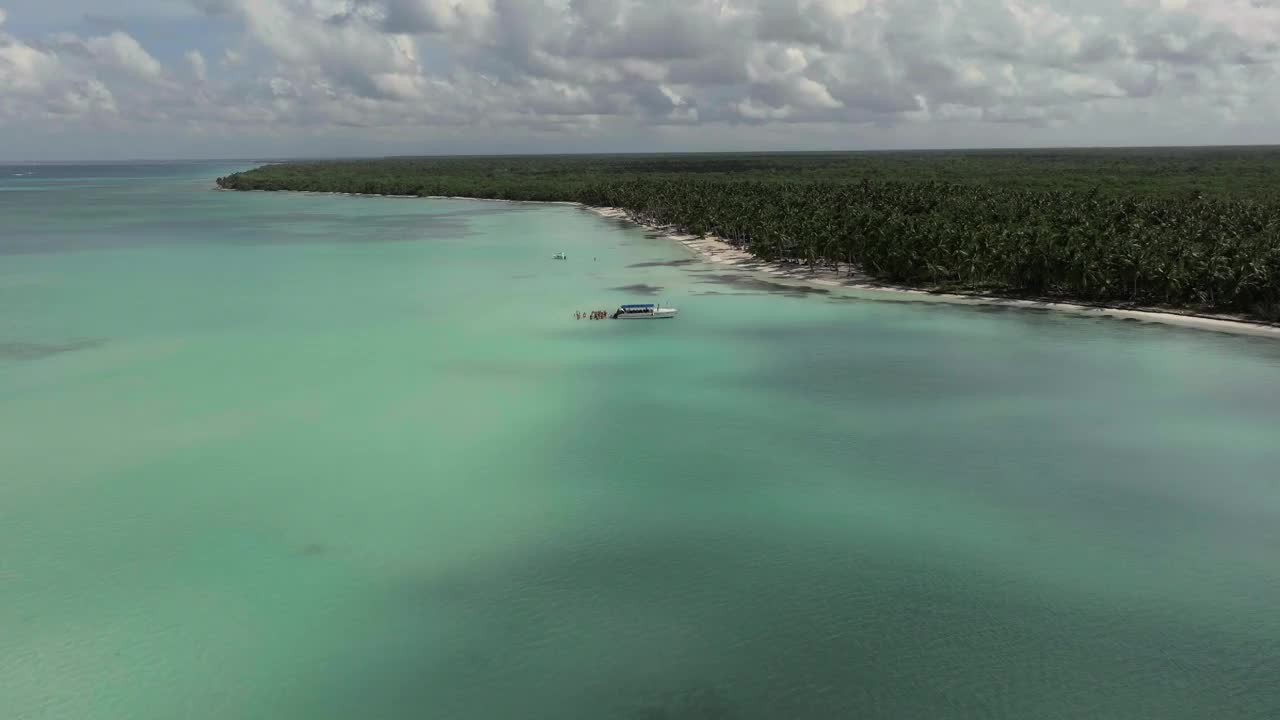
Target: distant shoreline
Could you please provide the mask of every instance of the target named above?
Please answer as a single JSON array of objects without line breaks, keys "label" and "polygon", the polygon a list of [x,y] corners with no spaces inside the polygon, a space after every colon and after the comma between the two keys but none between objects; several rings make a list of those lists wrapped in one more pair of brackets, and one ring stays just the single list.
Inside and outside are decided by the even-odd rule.
[{"label": "distant shoreline", "polygon": [[[682,233],[677,228],[658,226],[644,222],[623,208],[595,207],[572,201],[515,200],[458,196],[441,196],[393,195],[323,191],[251,190],[247,192],[283,192],[300,194],[402,199],[452,200],[575,206],[604,218],[623,221],[652,230],[678,243],[706,261],[822,289],[845,289],[882,294],[891,299],[896,295],[900,301],[927,299],[952,304],[1051,310],[1080,316],[1137,320],[1194,329],[1280,339],[1280,324],[1257,321],[1231,316],[1201,314],[1169,308],[1147,307],[1131,308],[1100,304],[1083,304],[1053,299],[1009,298],[990,295],[947,292],[881,283],[860,275],[827,268],[808,269],[802,266],[766,261],[715,236],[700,237]],[[242,190],[215,188],[229,192],[246,192]]]},{"label": "distant shoreline", "polygon": [[1010,298],[988,295],[945,292],[881,283],[856,273],[852,274],[829,268],[809,269],[801,266],[761,260],[751,253],[714,236],[702,237],[681,233],[675,228],[655,226],[642,222],[622,208],[592,207],[578,204],[584,209],[606,218],[626,221],[657,232],[679,243],[708,262],[732,266],[741,270],[753,271],[823,289],[846,289],[920,298],[932,298],[939,302],[954,304],[1043,309],[1084,316],[1131,319],[1190,328],[1280,339],[1280,325],[1228,316],[1218,316],[1161,308],[1127,308],[1104,305],[1088,305],[1049,299]]}]

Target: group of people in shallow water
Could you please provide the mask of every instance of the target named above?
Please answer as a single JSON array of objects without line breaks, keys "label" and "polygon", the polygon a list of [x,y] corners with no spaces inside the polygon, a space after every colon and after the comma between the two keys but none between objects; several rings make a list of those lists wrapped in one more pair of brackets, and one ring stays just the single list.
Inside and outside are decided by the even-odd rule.
[{"label": "group of people in shallow water", "polygon": [[608,319],[608,312],[601,310],[587,312],[581,311],[575,311],[575,318],[579,320],[583,319],[596,320]]}]

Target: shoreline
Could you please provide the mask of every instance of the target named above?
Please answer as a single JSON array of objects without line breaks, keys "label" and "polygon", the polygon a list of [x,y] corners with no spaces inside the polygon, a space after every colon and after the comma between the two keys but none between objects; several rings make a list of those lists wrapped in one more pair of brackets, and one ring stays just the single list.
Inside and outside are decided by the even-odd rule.
[{"label": "shoreline", "polygon": [[[1210,315],[1167,308],[1129,308],[1100,304],[1084,304],[1050,299],[1010,298],[982,294],[938,291],[881,283],[863,275],[847,274],[828,268],[809,269],[777,262],[762,261],[758,257],[715,236],[700,237],[683,233],[674,228],[642,222],[626,209],[611,207],[597,207],[571,201],[516,200],[454,196],[389,195],[322,191],[280,191],[252,190],[251,192],[294,192],[302,194],[406,199],[458,200],[574,206],[603,218],[627,222],[652,231],[680,244],[696,256],[709,263],[728,266],[744,272],[754,272],[812,287],[874,293],[889,301],[928,300],[950,304],[1050,310],[1072,315],[1135,320],[1199,330],[1280,339],[1280,324],[1221,315]],[[246,191],[218,187],[215,189],[236,192]]]},{"label": "shoreline", "polygon": [[1280,339],[1280,325],[1229,316],[1208,315],[1162,308],[1125,308],[1100,304],[1092,305],[1045,299],[1010,298],[988,295],[938,291],[882,283],[856,273],[851,274],[828,268],[813,269],[776,262],[763,261],[748,251],[737,247],[718,237],[710,235],[703,237],[682,233],[675,229],[642,222],[623,208],[579,206],[603,218],[625,221],[653,231],[680,244],[705,261],[749,272],[758,272],[777,279],[785,279],[807,286],[828,289],[843,289],[884,294],[889,302],[896,294],[898,301],[929,299],[942,303],[1049,310],[1081,316],[1129,319],[1195,329]]}]

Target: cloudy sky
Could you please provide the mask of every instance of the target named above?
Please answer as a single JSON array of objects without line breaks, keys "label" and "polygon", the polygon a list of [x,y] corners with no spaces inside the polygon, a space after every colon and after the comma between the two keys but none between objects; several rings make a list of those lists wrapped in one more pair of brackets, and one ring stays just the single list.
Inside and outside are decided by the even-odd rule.
[{"label": "cloudy sky", "polygon": [[1280,0],[0,0],[0,160],[538,152],[1280,143]]}]

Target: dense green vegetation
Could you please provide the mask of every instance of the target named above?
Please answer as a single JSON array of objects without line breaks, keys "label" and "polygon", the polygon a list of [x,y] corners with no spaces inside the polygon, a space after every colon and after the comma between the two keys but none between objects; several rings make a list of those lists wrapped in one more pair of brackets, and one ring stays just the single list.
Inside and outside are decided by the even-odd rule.
[{"label": "dense green vegetation", "polygon": [[767,259],[823,264],[846,263],[884,281],[929,287],[1061,297],[1085,301],[1171,306],[1248,314],[1273,319],[1280,315],[1280,149],[1198,148],[1178,149],[628,156],[551,156],[396,159],[276,164],[217,180],[230,189],[327,191],[405,195],[451,195],[522,200],[562,200],[625,208],[642,220],[726,238]]}]

